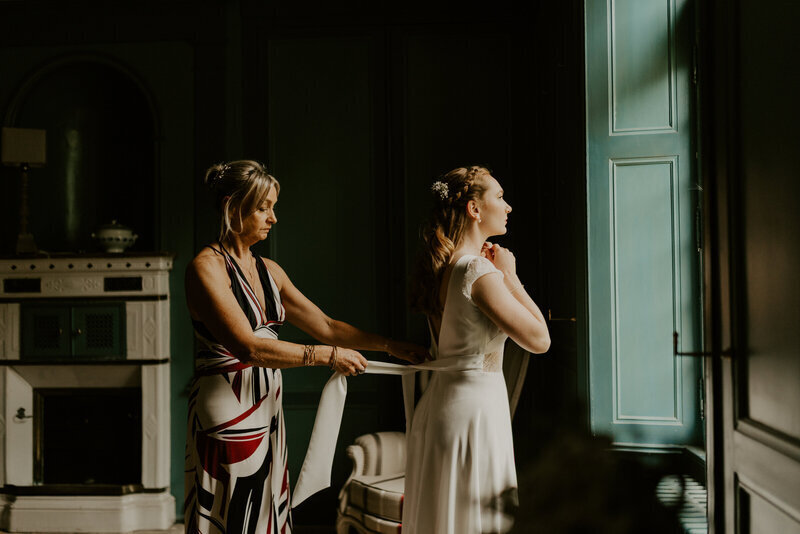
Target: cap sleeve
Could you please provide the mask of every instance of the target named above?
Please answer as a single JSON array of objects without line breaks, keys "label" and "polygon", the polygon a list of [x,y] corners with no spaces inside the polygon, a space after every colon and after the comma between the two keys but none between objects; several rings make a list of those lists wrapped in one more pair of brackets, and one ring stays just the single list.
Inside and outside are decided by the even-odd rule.
[{"label": "cap sleeve", "polygon": [[489,260],[481,256],[476,256],[469,261],[466,267],[462,287],[462,292],[468,301],[472,302],[472,298],[471,293],[474,282],[484,275],[492,273],[499,273],[503,276],[501,271],[494,266]]}]

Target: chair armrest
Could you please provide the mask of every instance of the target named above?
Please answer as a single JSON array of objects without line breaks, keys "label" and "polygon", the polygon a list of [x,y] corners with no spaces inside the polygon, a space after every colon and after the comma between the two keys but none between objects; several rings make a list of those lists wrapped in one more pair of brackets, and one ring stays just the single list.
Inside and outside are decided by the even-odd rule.
[{"label": "chair armrest", "polygon": [[360,474],[369,475],[380,475],[402,473],[405,469],[405,434],[401,432],[386,431],[362,435],[355,440],[356,445],[361,446],[364,454],[363,458],[364,466]]},{"label": "chair armrest", "polygon": [[365,466],[365,452],[363,447],[357,443],[346,447],[346,454],[352,463],[352,469],[348,479],[348,483],[352,477],[364,474]]},{"label": "chair armrest", "polygon": [[339,493],[339,509],[343,514],[348,504],[348,487],[353,477],[364,474],[365,460],[364,448],[358,444],[347,446],[346,451],[346,455],[349,457],[353,464],[351,472]]}]

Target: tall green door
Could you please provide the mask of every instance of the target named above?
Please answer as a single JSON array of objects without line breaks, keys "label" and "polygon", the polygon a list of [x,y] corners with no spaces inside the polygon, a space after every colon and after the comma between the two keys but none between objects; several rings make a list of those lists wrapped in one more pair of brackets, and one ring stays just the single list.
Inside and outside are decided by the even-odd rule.
[{"label": "tall green door", "polygon": [[700,365],[693,358],[673,356],[673,331],[679,332],[679,350],[689,351],[701,348],[700,256],[696,230],[700,194],[696,176],[693,70],[692,66],[693,24],[691,0],[585,0],[586,44],[589,343],[591,418],[593,433],[609,435],[617,445],[678,445],[702,443]]}]

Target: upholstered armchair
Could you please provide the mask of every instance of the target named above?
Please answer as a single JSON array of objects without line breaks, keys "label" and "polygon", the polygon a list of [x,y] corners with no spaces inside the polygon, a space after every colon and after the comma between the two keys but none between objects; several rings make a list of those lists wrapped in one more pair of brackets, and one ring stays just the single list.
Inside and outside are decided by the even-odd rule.
[{"label": "upholstered armchair", "polygon": [[[405,435],[401,432],[376,432],[358,437],[346,450],[354,468],[339,494],[339,507],[337,521],[337,534],[347,534],[354,531],[360,534],[400,534],[404,489],[405,447]],[[527,369],[529,354],[509,339],[504,350],[503,371],[507,386],[512,417],[518,402]],[[424,388],[427,376],[420,372],[421,387]]]}]

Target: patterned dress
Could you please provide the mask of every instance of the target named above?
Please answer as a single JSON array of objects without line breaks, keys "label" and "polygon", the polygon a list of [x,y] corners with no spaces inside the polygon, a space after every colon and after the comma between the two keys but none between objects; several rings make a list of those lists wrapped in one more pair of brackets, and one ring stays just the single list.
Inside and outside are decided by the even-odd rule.
[{"label": "patterned dress", "polygon": [[[189,534],[229,534],[252,533],[284,534],[292,532],[290,494],[284,419],[282,407],[282,379],[280,370],[253,366],[243,363],[217,342],[203,323],[193,321],[199,349],[195,359],[195,376],[191,387],[185,465],[185,531]],[[255,258],[267,309],[262,308],[254,290],[235,261],[226,250],[210,249],[224,257],[233,293],[258,337],[276,339],[285,315],[278,289],[263,261]]]}]

